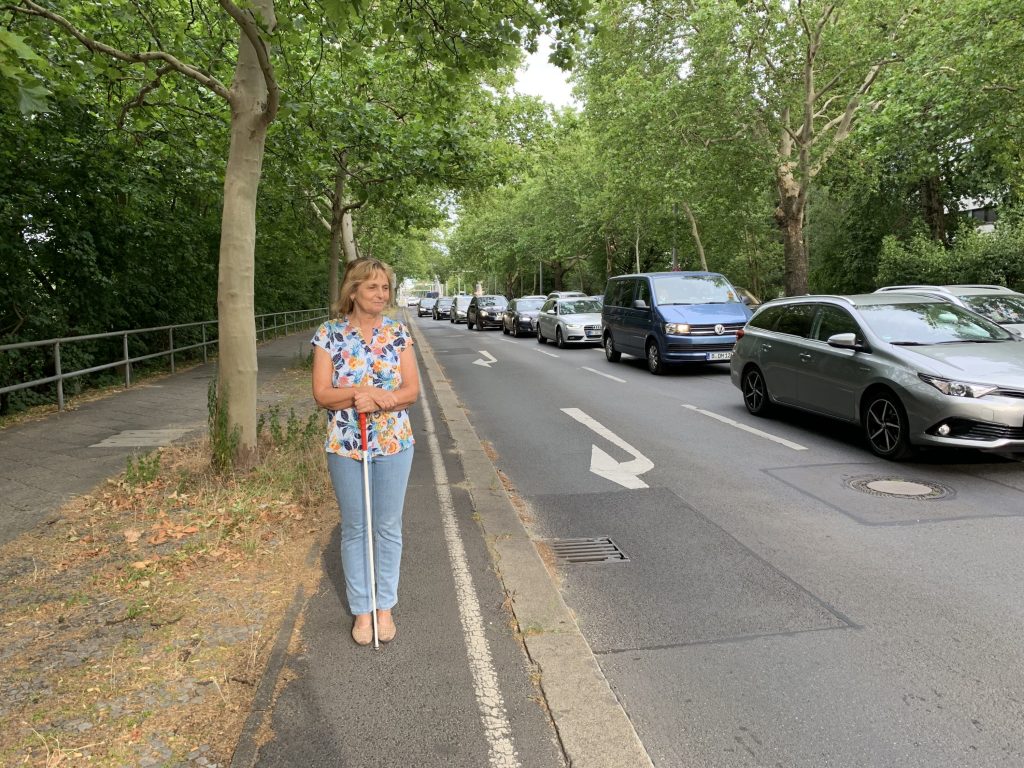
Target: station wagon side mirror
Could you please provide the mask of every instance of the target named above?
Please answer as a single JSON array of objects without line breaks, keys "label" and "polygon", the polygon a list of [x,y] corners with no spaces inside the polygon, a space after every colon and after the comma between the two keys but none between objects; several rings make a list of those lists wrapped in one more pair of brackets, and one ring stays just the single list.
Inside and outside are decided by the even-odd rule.
[{"label": "station wagon side mirror", "polygon": [[845,333],[834,334],[827,339],[827,344],[830,346],[843,349],[850,349],[856,351],[863,351],[867,350],[867,345],[858,342],[856,334],[851,332]]},{"label": "station wagon side mirror", "polygon": [[642,299],[637,299],[633,301],[632,306],[633,308],[641,310],[648,310],[649,307],[646,301]]}]

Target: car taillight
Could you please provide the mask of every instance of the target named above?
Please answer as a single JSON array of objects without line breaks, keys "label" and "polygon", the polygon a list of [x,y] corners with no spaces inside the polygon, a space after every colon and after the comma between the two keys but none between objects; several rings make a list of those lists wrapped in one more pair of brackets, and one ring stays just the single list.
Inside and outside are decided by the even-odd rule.
[{"label": "car taillight", "polygon": [[737,341],[741,339],[744,335],[744,330],[745,329],[741,328],[736,331],[736,337]]}]

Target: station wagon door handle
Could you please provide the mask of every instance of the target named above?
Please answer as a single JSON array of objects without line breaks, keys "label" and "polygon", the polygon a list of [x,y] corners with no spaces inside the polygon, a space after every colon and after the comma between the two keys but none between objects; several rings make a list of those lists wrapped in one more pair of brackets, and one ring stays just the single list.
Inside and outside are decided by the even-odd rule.
[{"label": "station wagon door handle", "polygon": [[804,362],[811,362],[813,358],[812,354],[804,352],[799,354],[799,358]]},{"label": "station wagon door handle", "polygon": [[768,343],[762,343],[761,347],[761,351],[763,352],[767,352],[771,351],[772,347],[772,345]]}]

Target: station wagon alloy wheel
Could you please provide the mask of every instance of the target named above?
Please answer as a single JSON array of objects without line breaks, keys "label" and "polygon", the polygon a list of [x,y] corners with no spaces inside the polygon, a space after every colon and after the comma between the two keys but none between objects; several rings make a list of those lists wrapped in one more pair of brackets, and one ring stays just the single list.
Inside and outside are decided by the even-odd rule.
[{"label": "station wagon alloy wheel", "polygon": [[872,396],[865,411],[864,420],[865,434],[872,452],[881,457],[896,460],[905,458],[911,454],[912,450],[908,440],[908,421],[903,407],[895,397],[888,393],[880,393]]},{"label": "station wagon alloy wheel", "polygon": [[758,416],[766,416],[770,408],[770,402],[767,387],[760,369],[751,366],[744,374],[741,387],[745,405],[749,413]]}]

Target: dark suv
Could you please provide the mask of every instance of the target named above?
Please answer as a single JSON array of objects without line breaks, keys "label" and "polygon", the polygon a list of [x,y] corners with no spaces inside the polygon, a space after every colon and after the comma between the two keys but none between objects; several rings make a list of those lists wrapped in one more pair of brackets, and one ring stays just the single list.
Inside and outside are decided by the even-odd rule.
[{"label": "dark suv", "polygon": [[466,321],[468,329],[482,330],[487,327],[501,327],[503,315],[507,307],[507,299],[501,295],[484,295],[473,297],[468,308]]}]

